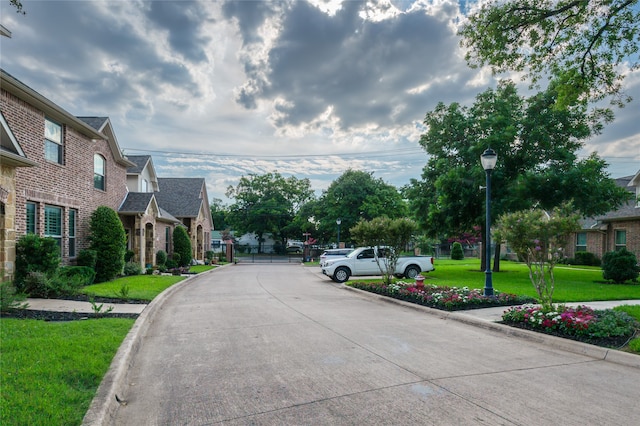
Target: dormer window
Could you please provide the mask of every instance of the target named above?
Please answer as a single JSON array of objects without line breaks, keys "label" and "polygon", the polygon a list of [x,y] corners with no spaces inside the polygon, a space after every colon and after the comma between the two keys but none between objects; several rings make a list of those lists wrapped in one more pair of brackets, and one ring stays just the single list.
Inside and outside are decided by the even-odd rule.
[{"label": "dormer window", "polygon": [[105,180],[106,159],[100,154],[94,154],[94,188],[99,189],[104,191],[106,187]]}]

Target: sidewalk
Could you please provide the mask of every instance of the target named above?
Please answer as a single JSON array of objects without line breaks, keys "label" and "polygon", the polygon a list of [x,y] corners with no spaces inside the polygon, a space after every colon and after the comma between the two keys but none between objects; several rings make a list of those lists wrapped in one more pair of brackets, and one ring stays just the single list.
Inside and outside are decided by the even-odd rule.
[{"label": "sidewalk", "polygon": [[[28,305],[27,309],[32,310],[66,312],[91,313],[95,312],[91,303],[87,301],[78,301],[58,299],[46,299],[30,298],[25,301]],[[148,306],[145,304],[129,304],[99,303],[95,302],[97,306],[103,305],[101,311],[105,312],[111,307],[113,307],[112,313],[140,314]]]},{"label": "sidewalk", "polygon": [[[503,313],[511,307],[501,306],[499,307],[454,311],[458,314],[474,317],[483,320],[492,322],[501,321]],[[566,303],[565,306],[574,307],[581,305],[590,307],[597,310],[608,309],[623,305],[640,305],[640,300],[620,300],[616,301],[596,301],[588,302]]]}]

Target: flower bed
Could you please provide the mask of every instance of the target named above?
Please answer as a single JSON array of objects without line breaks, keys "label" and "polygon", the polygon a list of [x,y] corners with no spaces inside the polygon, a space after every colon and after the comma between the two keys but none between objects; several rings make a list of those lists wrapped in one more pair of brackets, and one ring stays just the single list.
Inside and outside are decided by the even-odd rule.
[{"label": "flower bed", "polygon": [[607,347],[622,347],[635,335],[640,326],[636,320],[624,312],[609,310],[594,310],[586,306],[568,307],[564,305],[554,305],[552,309],[546,309],[537,305],[528,304],[523,306],[512,307],[503,314],[502,318],[504,323],[509,325],[541,332],[575,340]]},{"label": "flower bed", "polygon": [[431,285],[426,285],[422,288],[418,288],[414,284],[400,281],[389,285],[378,283],[354,282],[347,283],[352,287],[390,297],[438,309],[450,311],[482,308],[498,306],[509,306],[535,302],[531,297],[497,292],[493,297],[484,296],[482,290],[465,287],[460,288]]}]

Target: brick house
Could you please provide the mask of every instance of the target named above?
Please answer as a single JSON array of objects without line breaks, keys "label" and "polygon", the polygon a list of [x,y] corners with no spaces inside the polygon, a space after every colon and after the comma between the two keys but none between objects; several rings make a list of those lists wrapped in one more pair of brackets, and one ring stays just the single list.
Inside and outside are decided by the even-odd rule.
[{"label": "brick house", "polygon": [[586,251],[594,254],[601,259],[604,253],[625,248],[634,254],[640,261],[640,170],[634,175],[616,179],[618,185],[626,188],[634,197],[622,206],[601,216],[581,220],[582,229],[572,236],[572,244],[566,248],[566,255],[572,259],[577,251]]},{"label": "brick house", "polygon": [[204,178],[158,178],[159,191],[155,193],[158,205],[180,221],[186,228],[191,240],[193,258],[199,261],[205,261],[206,251],[211,250],[211,233],[213,229],[213,225],[206,187]]},{"label": "brick house", "polygon": [[129,191],[125,200],[119,209],[119,213],[127,234],[127,249],[134,252],[134,260],[139,262],[146,267],[156,264],[156,254],[158,250],[163,250],[169,255],[173,254],[172,237],[174,228],[182,222],[159,206],[155,194],[158,190],[158,179],[150,156],[126,156],[135,165],[127,169],[127,187]]},{"label": "brick house", "polygon": [[0,235],[0,280],[10,280],[14,273],[16,233],[15,227],[16,215],[16,169],[20,167],[34,167],[38,164],[28,159],[0,110]]},{"label": "brick house", "polygon": [[17,236],[32,233],[54,238],[60,246],[63,265],[72,263],[80,250],[88,247],[89,226],[91,213],[98,207],[104,205],[117,211],[126,195],[126,168],[134,165],[121,154],[109,120],[105,120],[100,131],[73,115],[2,70],[1,83],[0,109],[16,140],[22,148],[27,159],[36,163],[36,167],[22,167],[15,170],[15,231]]}]

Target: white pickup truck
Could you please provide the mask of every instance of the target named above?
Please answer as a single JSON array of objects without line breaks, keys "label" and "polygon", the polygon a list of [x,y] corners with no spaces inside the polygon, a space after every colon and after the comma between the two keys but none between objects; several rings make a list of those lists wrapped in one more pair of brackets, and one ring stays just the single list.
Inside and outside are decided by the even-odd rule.
[{"label": "white pickup truck", "polygon": [[[370,247],[361,247],[356,249],[345,257],[327,260],[321,268],[322,273],[330,277],[333,281],[341,283],[347,281],[350,276],[359,276],[382,275],[379,264],[384,267],[385,257],[377,258],[375,249]],[[399,277],[404,277],[413,279],[422,272],[428,272],[434,270],[433,258],[429,256],[402,256],[398,258],[396,266],[395,275]]]}]

